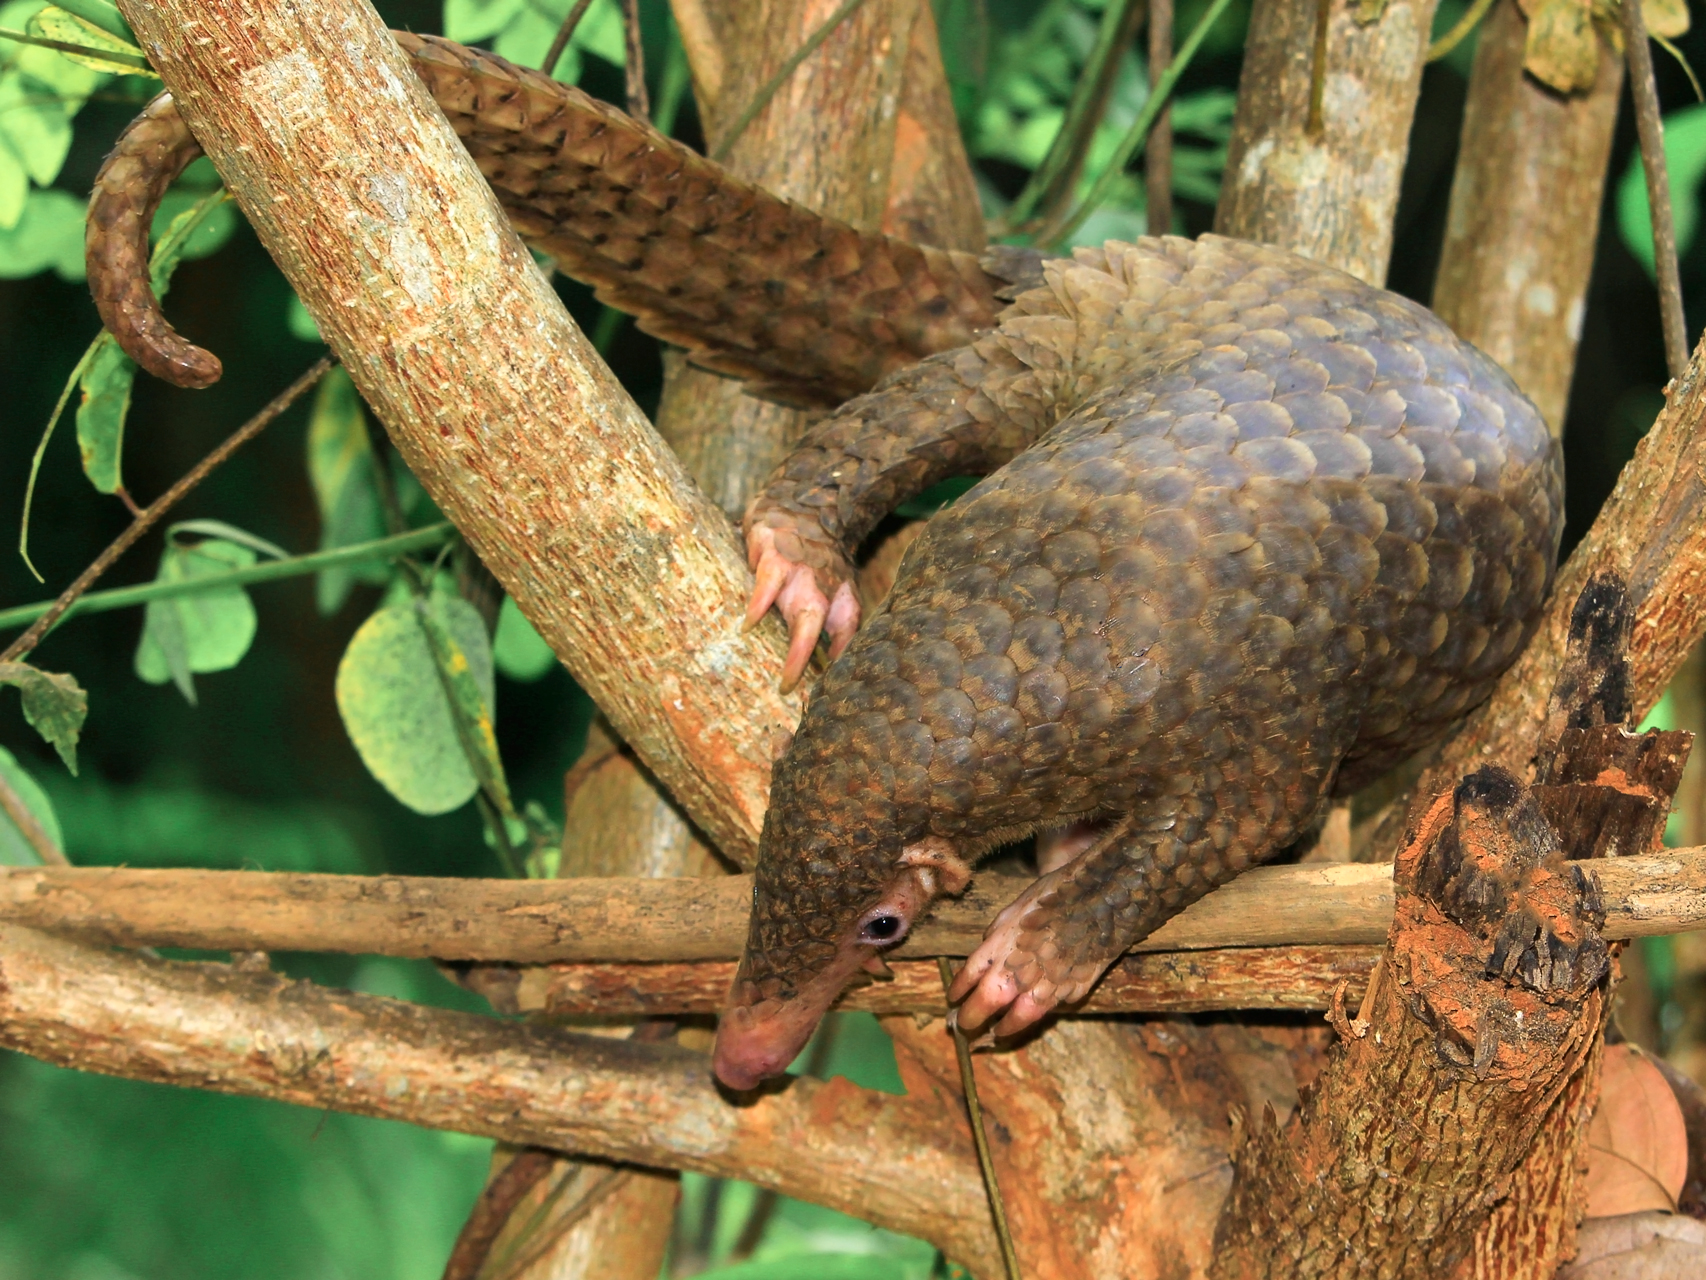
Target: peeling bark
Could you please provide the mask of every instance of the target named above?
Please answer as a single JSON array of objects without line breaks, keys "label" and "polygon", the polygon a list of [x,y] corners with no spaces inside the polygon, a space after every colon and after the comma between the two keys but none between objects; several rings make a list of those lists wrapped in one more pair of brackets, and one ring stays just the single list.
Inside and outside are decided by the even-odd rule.
[{"label": "peeling bark", "polygon": [[1348,272],[1372,284],[1384,284],[1391,251],[1394,216],[1436,0],[1388,0],[1375,22],[1363,23],[1355,0],[1331,0],[1318,128],[1311,128],[1311,94],[1315,68],[1317,6],[1295,0],[1254,0],[1227,163],[1214,229],[1219,233],[1278,245]]},{"label": "peeling bark", "polygon": [[1460,335],[1497,360],[1537,406],[1556,436],[1562,433],[1591,270],[1623,75],[1623,60],[1600,39],[1598,80],[1586,95],[1559,95],[1522,70],[1528,25],[1516,0],[1501,0],[1482,24],[1469,86],[1443,250],[1432,301],[1433,309]]}]

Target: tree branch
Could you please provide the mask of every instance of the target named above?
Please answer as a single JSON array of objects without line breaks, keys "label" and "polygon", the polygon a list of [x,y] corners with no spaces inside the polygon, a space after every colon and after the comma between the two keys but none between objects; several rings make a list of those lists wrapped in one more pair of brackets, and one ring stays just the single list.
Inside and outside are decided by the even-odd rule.
[{"label": "tree branch", "polygon": [[[125,946],[171,946],[213,950],[328,951],[503,963],[588,962],[682,962],[735,959],[745,941],[751,894],[750,877],[600,878],[531,881],[132,868],[0,868],[0,920]],[[1144,953],[1258,946],[1371,944],[1384,939],[1392,917],[1391,869],[1367,863],[1257,867],[1193,905],[1137,946]],[[1653,936],[1706,926],[1706,847],[1593,862],[1608,903],[1607,937]],[[982,876],[960,898],[943,901],[895,952],[902,958],[967,955],[981,941],[988,921],[1029,883],[1018,877]]]},{"label": "tree branch", "polygon": [[778,630],[743,636],[739,620],[751,579],[726,518],[705,499],[574,325],[504,220],[479,172],[371,8],[360,0],[328,0],[304,8],[277,0],[125,0],[123,7],[195,133],[412,470],[623,735],[725,854],[750,864],[766,799],[773,738],[793,727],[800,703],[779,693]]},{"label": "tree branch", "polygon": [[545,1026],[501,1021],[203,964],[163,961],[102,951],[20,927],[0,924],[0,1043],[66,1067],[380,1117],[616,1160],[738,1177],[923,1237],[972,1267],[989,1266],[995,1251],[974,1156],[960,1116],[929,1092],[901,1098],[864,1091],[844,1081],[799,1081],[735,1108],[715,1090],[706,1056],[679,1047],[577,1035]]}]

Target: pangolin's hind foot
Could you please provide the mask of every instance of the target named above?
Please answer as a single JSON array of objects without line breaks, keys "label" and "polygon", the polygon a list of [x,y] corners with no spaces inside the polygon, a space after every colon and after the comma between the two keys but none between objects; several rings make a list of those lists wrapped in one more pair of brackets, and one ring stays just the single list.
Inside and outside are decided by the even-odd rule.
[{"label": "pangolin's hind foot", "polygon": [[830,658],[838,656],[852,638],[860,619],[860,607],[852,585],[853,568],[827,538],[811,538],[811,528],[792,521],[767,520],[761,517],[750,522],[747,532],[747,554],[757,580],[747,611],[746,626],[754,626],[773,605],[789,627],[790,643],[783,674],[783,689],[792,689],[802,676],[821,635],[828,632]]},{"label": "pangolin's hind foot", "polygon": [[1061,911],[1064,906],[1057,891],[1071,870],[1070,864],[1038,879],[995,918],[983,941],[958,974],[948,993],[951,1001],[960,1002],[955,1015],[958,1025],[969,1033],[976,1033],[999,1016],[991,1032],[997,1037],[1010,1036],[1031,1027],[1059,1005],[1082,1000],[1118,952],[1097,956],[1089,947],[1067,943],[1060,926],[1068,921]]}]

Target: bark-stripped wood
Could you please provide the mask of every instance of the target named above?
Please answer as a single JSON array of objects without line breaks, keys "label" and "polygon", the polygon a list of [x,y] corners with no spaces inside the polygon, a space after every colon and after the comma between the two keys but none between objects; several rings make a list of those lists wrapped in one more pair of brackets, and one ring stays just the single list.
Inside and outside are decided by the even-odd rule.
[{"label": "bark-stripped wood", "polygon": [[1497,360],[1537,406],[1555,434],[1562,433],[1590,278],[1623,73],[1623,60],[1601,40],[1599,73],[1593,89],[1584,95],[1560,95],[1523,72],[1527,24],[1517,0],[1502,0],[1483,21],[1471,75],[1441,260],[1432,300],[1433,309],[1459,334]]},{"label": "bark-stripped wood", "polygon": [[1392,246],[1393,220],[1436,0],[1387,0],[1374,22],[1364,22],[1356,0],[1331,0],[1321,79],[1321,128],[1310,128],[1311,93],[1316,71],[1317,5],[1296,0],[1254,0],[1232,135],[1214,229],[1223,234],[1275,244],[1347,271],[1372,284],[1384,284]]},{"label": "bark-stripped wood", "polygon": [[486,184],[371,8],[354,0],[307,5],[225,0],[127,0],[123,8],[192,128],[413,471],[632,746],[728,856],[750,861],[767,796],[772,736],[791,730],[800,704],[781,695],[774,627],[743,635],[739,623],[751,579],[726,518],[703,496],[583,338],[506,224]]},{"label": "bark-stripped wood", "polygon": [[[1127,957],[1114,965],[1082,1004],[1063,1011],[1067,1016],[1122,1013],[1175,1014],[1231,1010],[1327,1010],[1340,983],[1348,983],[1352,998],[1359,998],[1379,950],[1373,946],[1298,946],[1228,949]],[[566,1016],[662,1017],[711,1014],[719,1011],[736,967],[732,961],[691,964],[561,964],[542,967],[474,966],[459,976],[462,983],[485,996],[500,1011],[510,1013],[542,1012]],[[946,1014],[947,1007],[936,963],[916,960],[892,963],[892,977],[850,989],[834,1007],[885,1014]]]},{"label": "bark-stripped wood", "polygon": [[[77,935],[118,946],[169,946],[238,951],[333,951],[502,963],[706,961],[737,958],[744,940],[752,880],[743,876],[667,880],[594,878],[551,882],[163,869],[0,867],[0,920]],[[1250,946],[1370,944],[1384,940],[1393,913],[1390,869],[1376,865],[1321,863],[1257,868],[1202,899],[1137,946],[1140,953]],[[1706,846],[1594,864],[1608,907],[1607,937],[1652,936],[1706,927]],[[982,876],[960,898],[943,901],[896,952],[902,958],[968,954],[981,940],[990,918],[1028,883],[1016,877]]]}]

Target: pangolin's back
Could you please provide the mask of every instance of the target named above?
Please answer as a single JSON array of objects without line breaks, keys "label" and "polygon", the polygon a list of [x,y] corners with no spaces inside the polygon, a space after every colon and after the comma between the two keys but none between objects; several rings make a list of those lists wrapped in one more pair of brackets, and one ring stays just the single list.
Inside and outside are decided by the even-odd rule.
[{"label": "pangolin's back", "polygon": [[1116,245],[1052,270],[1046,290],[1025,295],[993,339],[1019,352],[1029,374],[983,392],[1054,402],[1059,425],[937,517],[908,553],[892,593],[825,676],[778,779],[779,835],[856,825],[861,804],[902,836],[987,837],[1096,812],[1146,811],[1164,823],[1179,797],[1213,791],[1220,811],[1248,810],[1239,831],[1268,845],[1311,817],[1341,761],[1340,788],[1369,779],[1432,738],[1483,697],[1530,633],[1552,576],[1562,520],[1561,457],[1541,418],[1500,369],[1423,308],[1292,254],[1208,236]]}]

